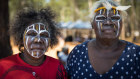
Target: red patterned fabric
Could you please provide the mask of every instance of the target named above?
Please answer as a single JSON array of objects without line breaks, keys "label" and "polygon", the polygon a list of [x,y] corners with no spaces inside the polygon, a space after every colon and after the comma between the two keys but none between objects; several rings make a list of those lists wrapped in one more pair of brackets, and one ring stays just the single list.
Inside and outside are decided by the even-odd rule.
[{"label": "red patterned fabric", "polygon": [[65,70],[63,66],[58,60],[48,56],[46,56],[46,59],[42,65],[38,66],[32,66],[24,62],[19,56],[19,54],[15,54],[17,55],[10,56],[6,58],[0,60],[0,79],[67,79],[67,75]]}]

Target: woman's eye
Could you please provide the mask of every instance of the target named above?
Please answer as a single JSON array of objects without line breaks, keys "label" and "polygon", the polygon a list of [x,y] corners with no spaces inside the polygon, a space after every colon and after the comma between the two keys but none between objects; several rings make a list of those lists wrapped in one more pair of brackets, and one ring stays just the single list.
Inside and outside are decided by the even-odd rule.
[{"label": "woman's eye", "polygon": [[112,19],[110,20],[118,21],[116,20],[120,20],[120,17],[116,16],[114,16],[110,18]]},{"label": "woman's eye", "polygon": [[43,33],[39,35],[42,37],[48,38],[49,36],[49,34],[47,33]]},{"label": "woman's eye", "polygon": [[34,32],[28,32],[27,35],[30,36],[36,36],[38,34]]},{"label": "woman's eye", "polygon": [[96,20],[105,20],[107,18],[105,17],[97,17]]}]

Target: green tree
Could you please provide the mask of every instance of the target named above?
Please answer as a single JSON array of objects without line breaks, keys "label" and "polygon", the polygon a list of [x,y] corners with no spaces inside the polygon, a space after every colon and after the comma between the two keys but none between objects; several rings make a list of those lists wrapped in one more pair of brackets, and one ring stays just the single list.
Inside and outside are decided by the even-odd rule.
[{"label": "green tree", "polygon": [[13,18],[16,14],[18,12],[23,9],[26,9],[30,7],[38,10],[39,9],[44,8],[45,4],[45,0],[10,0],[9,2],[10,16],[10,20],[13,20]]}]

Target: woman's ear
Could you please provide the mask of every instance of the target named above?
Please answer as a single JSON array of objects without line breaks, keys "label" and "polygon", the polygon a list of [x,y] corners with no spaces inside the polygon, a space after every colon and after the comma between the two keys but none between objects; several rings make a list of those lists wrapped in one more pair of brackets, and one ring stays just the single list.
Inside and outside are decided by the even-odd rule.
[{"label": "woman's ear", "polygon": [[24,44],[23,43],[19,45],[18,44],[19,51],[22,52],[24,51]]}]

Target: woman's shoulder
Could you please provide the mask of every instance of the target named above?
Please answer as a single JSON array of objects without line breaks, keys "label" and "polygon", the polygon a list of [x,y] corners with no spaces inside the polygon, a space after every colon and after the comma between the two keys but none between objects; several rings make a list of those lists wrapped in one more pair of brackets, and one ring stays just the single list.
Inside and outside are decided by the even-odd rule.
[{"label": "woman's shoulder", "polygon": [[88,46],[87,45],[89,41],[86,41],[80,44],[75,46],[73,50],[79,50],[84,48]]},{"label": "woman's shoulder", "polygon": [[136,43],[128,42],[130,41],[121,40],[121,41],[126,43],[126,45],[128,48],[129,49],[130,48],[135,49],[140,48],[140,46],[135,44]]},{"label": "woman's shoulder", "polygon": [[[17,59],[17,54],[15,55],[10,56],[0,59],[0,67],[7,67],[7,68],[10,67],[14,65],[17,64],[18,59]],[[9,66],[7,67],[7,66]]]},{"label": "woman's shoulder", "polygon": [[19,54],[14,54],[16,55],[13,55],[0,59],[0,63],[9,62],[11,62],[17,60],[17,55]]},{"label": "woman's shoulder", "polygon": [[132,54],[133,52],[135,54],[139,54],[140,56],[140,46],[130,42],[122,40],[122,41],[126,43],[125,51],[126,51]]},{"label": "woman's shoulder", "polygon": [[70,53],[68,59],[70,59],[72,57],[78,56],[82,53],[87,51],[87,45],[89,41],[86,41],[74,47],[72,51]]},{"label": "woman's shoulder", "polygon": [[61,62],[57,59],[50,56],[46,56],[46,61],[51,64],[54,64],[57,65],[55,64],[59,65],[60,63]]}]

